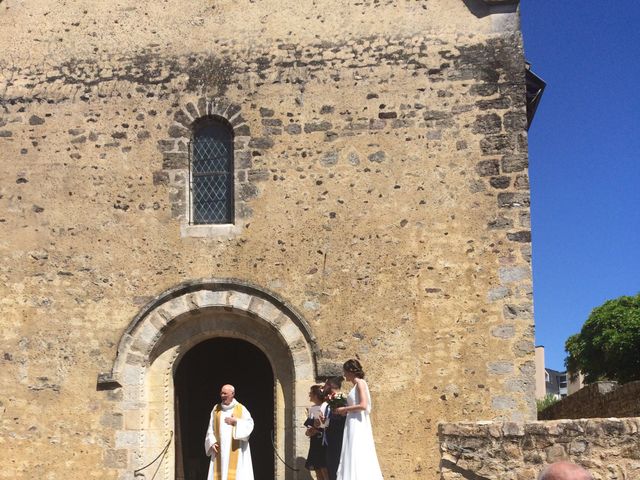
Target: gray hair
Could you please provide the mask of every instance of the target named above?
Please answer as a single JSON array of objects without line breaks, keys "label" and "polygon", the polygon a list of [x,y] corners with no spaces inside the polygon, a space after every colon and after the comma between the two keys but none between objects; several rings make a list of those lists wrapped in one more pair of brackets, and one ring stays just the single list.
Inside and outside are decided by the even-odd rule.
[{"label": "gray hair", "polygon": [[561,461],[549,465],[544,468],[538,476],[538,480],[593,480],[593,478],[589,472],[579,465],[565,461]]}]

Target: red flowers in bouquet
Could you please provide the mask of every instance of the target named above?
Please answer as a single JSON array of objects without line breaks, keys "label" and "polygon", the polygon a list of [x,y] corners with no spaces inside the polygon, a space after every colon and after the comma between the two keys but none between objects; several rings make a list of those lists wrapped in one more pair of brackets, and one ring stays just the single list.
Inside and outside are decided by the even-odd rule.
[{"label": "red flowers in bouquet", "polygon": [[326,401],[332,410],[334,410],[339,407],[343,407],[347,405],[347,399],[345,395],[340,392],[335,393],[331,393],[327,396]]}]

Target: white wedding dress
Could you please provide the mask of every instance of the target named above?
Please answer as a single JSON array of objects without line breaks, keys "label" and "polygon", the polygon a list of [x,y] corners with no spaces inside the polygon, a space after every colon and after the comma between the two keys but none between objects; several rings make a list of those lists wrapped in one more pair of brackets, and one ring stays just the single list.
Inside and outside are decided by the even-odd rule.
[{"label": "white wedding dress", "polygon": [[[340,462],[337,474],[337,480],[379,480],[383,479],[376,453],[370,418],[371,406],[371,398],[368,386],[365,381],[365,389],[369,406],[363,411],[349,412],[346,418]],[[360,403],[357,386],[354,386],[348,395],[347,400],[348,405],[355,405]]]}]

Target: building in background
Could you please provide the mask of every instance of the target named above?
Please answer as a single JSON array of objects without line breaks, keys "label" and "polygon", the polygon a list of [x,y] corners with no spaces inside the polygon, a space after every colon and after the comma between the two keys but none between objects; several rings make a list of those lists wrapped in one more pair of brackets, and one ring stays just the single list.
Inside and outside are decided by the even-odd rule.
[{"label": "building in background", "polygon": [[564,398],[568,395],[567,373],[547,368],[545,368],[545,389],[546,395],[552,395],[558,398]]},{"label": "building in background", "polygon": [[545,367],[545,353],[544,346],[540,345],[535,346],[535,396],[536,400],[544,398],[546,395],[546,376],[547,378]]},{"label": "building in background", "polygon": [[572,381],[570,372],[551,369],[545,367],[545,353],[544,346],[540,345],[535,347],[535,364],[536,368],[535,381],[535,395],[536,399],[541,399],[548,395],[552,395],[558,398],[563,398],[575,392],[584,386],[584,377],[580,372],[574,381]]}]

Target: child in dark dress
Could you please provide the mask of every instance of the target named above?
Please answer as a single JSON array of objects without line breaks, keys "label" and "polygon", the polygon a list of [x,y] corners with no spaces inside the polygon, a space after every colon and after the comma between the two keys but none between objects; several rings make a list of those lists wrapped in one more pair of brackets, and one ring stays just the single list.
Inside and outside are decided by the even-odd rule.
[{"label": "child in dark dress", "polygon": [[323,443],[324,426],[321,421],[324,397],[321,385],[314,385],[310,388],[309,397],[312,403],[308,413],[308,417],[304,424],[307,427],[306,434],[310,439],[310,446],[305,466],[308,470],[315,471],[317,480],[328,480],[328,474],[326,466],[326,447]]}]

